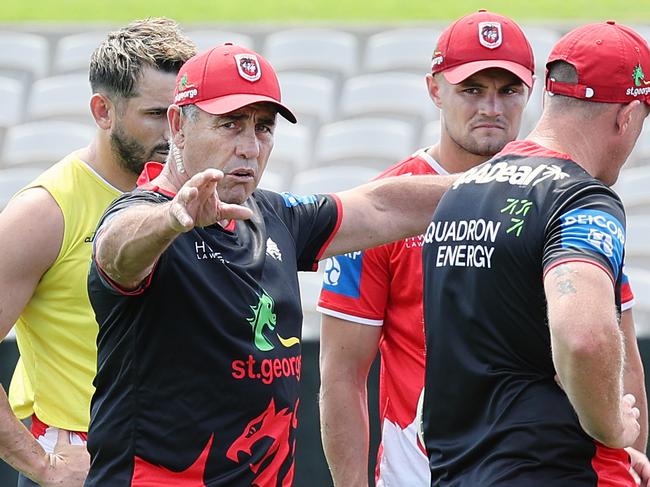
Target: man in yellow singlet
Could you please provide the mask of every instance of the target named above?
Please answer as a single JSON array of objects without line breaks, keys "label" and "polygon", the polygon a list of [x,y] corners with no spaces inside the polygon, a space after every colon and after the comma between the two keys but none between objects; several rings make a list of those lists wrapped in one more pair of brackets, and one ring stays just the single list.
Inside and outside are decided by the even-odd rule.
[{"label": "man in yellow singlet", "polygon": [[[25,487],[34,485],[76,487],[83,485],[89,465],[85,442],[89,419],[89,403],[94,390],[92,383],[96,369],[96,345],[97,325],[87,297],[86,282],[95,228],[99,218],[109,203],[123,192],[133,189],[145,162],[152,160],[163,162],[167,155],[169,134],[166,113],[172,100],[177,72],[183,63],[195,53],[195,46],[181,31],[176,22],[161,17],[134,22],[110,34],[95,51],[90,61],[91,111],[97,126],[96,135],[88,146],[75,151],[51,167],[14,197],[0,215],[0,337],[4,337],[14,324],[21,356],[12,380],[8,400],[4,390],[0,387],[0,457],[21,473],[18,486]],[[31,417],[31,432],[18,420]]]}]

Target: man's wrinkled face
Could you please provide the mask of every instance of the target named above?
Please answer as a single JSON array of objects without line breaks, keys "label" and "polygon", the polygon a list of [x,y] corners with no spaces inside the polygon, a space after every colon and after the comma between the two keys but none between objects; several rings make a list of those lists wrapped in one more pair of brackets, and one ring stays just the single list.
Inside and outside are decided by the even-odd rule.
[{"label": "man's wrinkled face", "polygon": [[221,201],[242,204],[256,188],[264,171],[274,143],[273,135],[277,110],[273,104],[264,102],[252,104],[222,115],[215,115],[199,110],[197,120],[185,119],[183,123],[183,137],[176,142],[181,149],[184,165],[189,177],[208,168],[214,168],[223,171],[225,176],[218,184],[218,190]]}]

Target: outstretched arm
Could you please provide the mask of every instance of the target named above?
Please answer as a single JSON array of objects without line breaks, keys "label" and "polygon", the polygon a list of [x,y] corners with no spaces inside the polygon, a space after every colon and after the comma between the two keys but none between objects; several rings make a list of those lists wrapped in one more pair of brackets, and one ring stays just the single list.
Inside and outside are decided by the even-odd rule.
[{"label": "outstretched arm", "polygon": [[593,264],[582,262],[570,262],[559,265],[548,272],[544,280],[554,365],[560,380],[585,432],[607,446],[619,448],[633,445],[641,430],[638,422],[639,410],[634,407],[635,397],[630,394],[624,395],[623,382],[624,349],[622,333],[619,328],[615,309],[613,287],[609,276],[601,269]]},{"label": "outstretched arm", "polygon": [[343,211],[341,226],[325,252],[323,258],[380,245],[392,241],[422,233],[426,228],[441,197],[458,176],[419,175],[386,178],[368,183],[337,194],[341,200]]},{"label": "outstretched arm", "polygon": [[96,240],[96,261],[100,268],[117,284],[126,289],[135,289],[151,272],[159,257],[177,236],[196,227],[208,226],[223,220],[250,218],[252,214],[249,209],[241,206],[221,202],[216,189],[218,181],[223,178],[223,172],[213,169],[207,169],[188,180],[170,202],[158,205],[142,204],[121,211],[103,227]]}]

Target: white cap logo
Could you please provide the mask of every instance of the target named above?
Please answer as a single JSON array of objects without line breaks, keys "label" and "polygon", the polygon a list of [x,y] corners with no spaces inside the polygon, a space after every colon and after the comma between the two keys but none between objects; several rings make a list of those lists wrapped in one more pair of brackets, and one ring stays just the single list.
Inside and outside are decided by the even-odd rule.
[{"label": "white cap logo", "polygon": [[252,54],[236,54],[234,57],[236,61],[238,71],[241,77],[251,82],[259,80],[261,76],[261,67],[256,56]]},{"label": "white cap logo", "polygon": [[494,49],[498,47],[502,44],[502,28],[500,22],[480,22],[478,25],[478,35],[480,44],[490,49]]}]

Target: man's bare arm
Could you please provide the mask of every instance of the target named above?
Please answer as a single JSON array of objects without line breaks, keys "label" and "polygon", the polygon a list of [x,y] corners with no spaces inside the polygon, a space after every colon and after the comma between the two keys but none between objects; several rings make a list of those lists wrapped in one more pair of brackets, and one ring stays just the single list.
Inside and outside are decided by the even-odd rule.
[{"label": "man's bare arm", "polygon": [[325,453],[335,486],[348,487],[368,487],[369,426],[369,421],[367,397],[367,381],[369,370],[377,353],[381,327],[365,325],[344,320],[323,314],[320,345],[320,365],[321,375],[320,398],[321,434]]},{"label": "man's bare arm", "polygon": [[343,208],[343,216],[340,228],[325,252],[323,258],[379,245],[424,232],[441,197],[458,176],[418,176],[386,178],[368,183],[338,194]]},{"label": "man's bare arm", "polygon": [[582,262],[571,262],[556,266],[547,274],[544,281],[554,365],[564,389],[577,414],[583,429],[593,438],[610,447],[624,447],[632,445],[637,439],[640,429],[637,419],[639,412],[634,406],[634,396],[624,395],[623,384],[624,351],[622,334],[619,328],[615,309],[613,287],[609,276],[597,266]]},{"label": "man's bare arm", "polygon": [[[33,294],[42,276],[56,260],[62,244],[64,229],[64,222],[61,210],[49,193],[42,188],[31,188],[16,196],[0,214],[0,304],[0,338],[4,338],[16,321]],[[85,447],[77,446],[68,448],[65,459],[57,463],[46,453],[33,436],[16,417],[10,407],[5,391],[0,386],[0,457],[14,468],[43,486],[61,486],[80,487],[84,481],[89,467],[88,454]]]},{"label": "man's bare arm", "polygon": [[172,201],[162,204],[139,204],[121,211],[103,226],[96,240],[96,261],[100,268],[117,284],[126,289],[135,289],[152,271],[155,264],[161,255],[177,236],[196,227],[208,226],[222,220],[250,218],[251,214],[250,210],[242,206],[223,203],[219,200],[216,188],[218,182],[224,174],[211,168],[191,177],[178,192]]},{"label": "man's bare arm", "polygon": [[645,384],[644,368],[638,346],[632,308],[621,313],[621,322],[620,326],[624,336],[625,353],[624,376],[624,391],[633,394],[636,399],[636,406],[640,412],[639,422],[641,430],[639,436],[632,446],[641,452],[645,452],[647,448],[648,432],[648,415],[647,398]]}]

